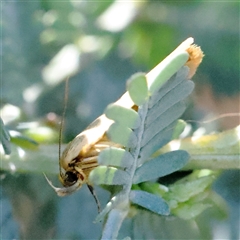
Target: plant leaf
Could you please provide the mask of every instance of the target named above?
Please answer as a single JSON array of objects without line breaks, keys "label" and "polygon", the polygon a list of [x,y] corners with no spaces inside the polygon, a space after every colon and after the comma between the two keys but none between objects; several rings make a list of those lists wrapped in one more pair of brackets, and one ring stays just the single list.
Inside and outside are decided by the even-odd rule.
[{"label": "plant leaf", "polygon": [[118,123],[114,122],[107,131],[107,135],[113,142],[118,143],[126,147],[132,147],[136,146],[137,142],[137,138],[136,136],[130,128],[123,126]]},{"label": "plant leaf", "polygon": [[[99,175],[103,174],[103,176],[108,175],[107,170],[97,172],[94,183],[103,184],[117,184],[124,185],[124,191],[119,193],[118,197],[128,198],[125,194],[126,189],[131,189],[132,185],[147,181],[163,176],[167,175],[182,168],[187,163],[189,156],[187,152],[183,151],[176,151],[167,153],[151,159],[151,156],[157,149],[170,141],[176,128],[177,121],[184,111],[185,107],[184,99],[190,94],[193,89],[194,85],[190,80],[186,81],[188,74],[188,67],[183,67],[167,81],[163,85],[159,90],[156,86],[160,83],[154,86],[157,90],[147,94],[149,97],[143,101],[143,105],[138,106],[137,111],[133,114],[135,122],[140,121],[137,128],[131,129],[128,124],[120,124],[128,121],[128,111],[121,108],[122,114],[118,114],[113,104],[104,111],[109,116],[115,121],[106,133],[110,140],[121,145],[124,149],[120,154],[112,150],[108,150],[99,157],[100,162],[106,165],[110,165],[124,168],[124,171],[119,172],[120,177],[116,177],[114,181],[113,179],[116,169],[112,172],[110,177],[106,180]],[[148,202],[152,205],[161,197],[143,192],[132,195],[132,199],[138,204],[147,208],[156,213],[161,211],[153,206],[149,206],[143,202]],[[138,91],[134,87],[139,85],[131,83],[131,91]],[[125,152],[129,153],[127,157],[128,161],[124,158]],[[98,168],[92,171],[95,174]],[[134,107],[130,112],[134,111]],[[138,117],[134,117],[137,113]],[[90,177],[93,176],[91,172]],[[147,200],[149,196],[149,201]]]},{"label": "plant leaf", "polygon": [[172,138],[174,129],[175,129],[176,121],[175,121],[162,130],[157,134],[145,145],[141,149],[141,150],[138,161],[139,165],[143,163],[146,159],[163,146],[169,142]]},{"label": "plant leaf", "polygon": [[194,218],[204,211],[206,209],[212,206],[211,204],[202,202],[197,202],[191,203],[188,202],[184,204],[180,204],[177,208],[172,210],[173,214],[185,220],[188,220]]},{"label": "plant leaf", "polygon": [[57,149],[58,145],[43,145],[39,146],[38,150],[30,150],[29,148],[25,150],[16,146],[14,143],[12,146],[12,151],[10,155],[8,156],[4,155],[0,153],[1,170],[2,169],[12,172],[24,172],[39,173],[41,174],[43,172],[47,174],[53,174],[57,175],[59,173],[58,160]]},{"label": "plant leaf", "polygon": [[153,94],[149,100],[149,108],[152,108],[155,103],[157,102],[173,89],[179,84],[184,81],[186,81],[187,75],[188,77],[189,69],[189,68],[185,66],[183,66],[180,71],[176,72],[168,81],[164,83],[162,87],[157,91],[157,94]]},{"label": "plant leaf", "polygon": [[150,79],[152,80],[148,82],[149,84],[149,90],[151,94],[155,93],[164,83],[172,77],[172,75],[176,73],[187,61],[189,57],[188,53],[185,51],[180,51],[173,54],[169,55],[165,60],[163,65],[159,65],[159,70],[158,68],[157,76]]},{"label": "plant leaf", "polygon": [[[119,105],[115,104],[111,104],[109,105],[108,105],[105,111],[105,114],[108,118],[113,120],[121,125],[125,126],[132,129],[138,128],[140,124],[140,120],[139,116],[136,111],[135,111],[131,109],[125,108]],[[124,116],[128,116],[127,118]]]},{"label": "plant leaf", "polygon": [[136,184],[147,181],[167,175],[180,169],[186,164],[189,158],[189,154],[186,151],[180,150],[176,151],[173,151],[159,156],[146,162],[136,170],[133,180],[133,183]]},{"label": "plant leaf", "polygon": [[157,118],[164,113],[168,111],[167,110],[175,105],[182,100],[186,98],[192,91],[194,87],[194,83],[191,81],[181,81],[176,87],[172,88],[172,90],[171,91],[167,93],[161,98],[156,102],[154,107],[153,107],[149,110],[149,114],[146,120],[146,124],[150,124]]},{"label": "plant leaf", "polygon": [[127,89],[131,98],[135,104],[139,106],[143,104],[148,98],[148,91],[147,80],[145,74],[141,73],[136,73],[138,74],[134,74],[127,82]]},{"label": "plant leaf", "polygon": [[207,176],[196,179],[193,180],[180,183],[176,183],[169,187],[169,193],[168,191],[165,195],[165,199],[171,200],[175,200],[178,202],[184,202],[188,200],[192,197],[198,194],[203,192],[206,188],[210,186],[214,180],[215,179],[214,176],[210,176],[212,175],[208,176]]},{"label": "plant leaf", "polygon": [[132,202],[133,203],[145,208],[155,213],[162,215],[169,215],[170,211],[168,206],[166,202],[160,197],[156,195],[148,193],[144,191],[138,190],[132,190],[130,193],[130,199]]},{"label": "plant leaf", "polygon": [[[188,67],[183,67],[167,81],[164,84],[161,88],[151,94],[144,104],[138,107],[137,111],[133,114],[133,109],[129,109],[123,110],[122,104],[118,111],[127,114],[118,114],[117,106],[112,104],[107,108],[105,112],[107,116],[111,116],[115,121],[107,131],[107,135],[111,141],[120,144],[126,150],[122,150],[121,155],[114,150],[107,150],[100,155],[99,160],[103,164],[126,168],[125,170],[127,173],[134,171],[132,179],[122,177],[120,184],[126,180],[125,185],[130,185],[154,179],[169,174],[182,168],[187,163],[189,156],[187,152],[183,151],[175,151],[151,159],[151,155],[160,147],[166,144],[172,139],[178,118],[180,117],[186,108],[183,100],[190,94],[193,89],[194,85],[190,80],[186,81],[188,74]],[[135,121],[139,127],[132,129],[120,123],[122,122],[127,123],[129,116],[127,113],[131,113],[135,117],[130,117],[135,120],[130,124],[135,127],[137,125],[132,123]],[[128,151],[128,161],[121,156],[126,155]],[[106,184],[112,184],[109,179]],[[133,85],[134,80],[131,81]]]},{"label": "plant leaf", "polygon": [[154,121],[150,123],[146,122],[144,131],[141,141],[141,145],[142,147],[148,143],[155,135],[160,134],[161,134],[161,131],[166,128],[170,124],[175,121],[182,115],[186,108],[184,103],[183,102],[179,102],[177,103],[168,109],[165,113],[161,115]]},{"label": "plant leaf", "polygon": [[187,125],[188,124],[184,121],[180,119],[177,121],[177,122],[176,126],[175,126],[173,134],[172,139],[176,139],[179,138],[179,137],[182,133]]},{"label": "plant leaf", "polygon": [[27,149],[35,150],[38,149],[38,145],[39,146],[37,142],[30,138],[24,135],[19,132],[15,131],[10,131],[11,137],[11,142],[22,148]]}]

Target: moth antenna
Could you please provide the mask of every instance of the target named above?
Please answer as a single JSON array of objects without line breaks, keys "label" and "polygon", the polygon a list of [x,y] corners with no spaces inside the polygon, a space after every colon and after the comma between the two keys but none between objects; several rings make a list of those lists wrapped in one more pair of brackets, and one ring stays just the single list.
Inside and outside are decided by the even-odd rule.
[{"label": "moth antenna", "polygon": [[59,141],[59,170],[61,176],[63,176],[63,175],[60,162],[61,156],[61,152],[62,136],[63,130],[65,117],[66,113],[67,106],[68,100],[69,85],[68,87],[69,79],[69,77],[68,77],[65,82],[64,100],[64,106],[62,115],[60,123]]}]

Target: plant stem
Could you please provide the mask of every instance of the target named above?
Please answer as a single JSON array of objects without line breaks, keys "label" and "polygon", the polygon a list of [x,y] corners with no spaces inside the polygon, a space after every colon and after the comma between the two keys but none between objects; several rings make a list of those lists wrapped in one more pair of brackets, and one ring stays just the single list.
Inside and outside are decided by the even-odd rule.
[{"label": "plant stem", "polygon": [[113,209],[109,212],[108,217],[108,218],[105,225],[104,226],[102,237],[101,239],[103,240],[116,239],[118,235],[118,233],[123,221],[125,218],[128,212],[129,211],[125,211],[122,209]]},{"label": "plant stem", "polygon": [[191,155],[189,162],[189,163],[182,169],[187,170],[193,169],[191,170],[198,169],[210,169],[214,170],[227,169],[240,169],[240,156],[238,155]]}]

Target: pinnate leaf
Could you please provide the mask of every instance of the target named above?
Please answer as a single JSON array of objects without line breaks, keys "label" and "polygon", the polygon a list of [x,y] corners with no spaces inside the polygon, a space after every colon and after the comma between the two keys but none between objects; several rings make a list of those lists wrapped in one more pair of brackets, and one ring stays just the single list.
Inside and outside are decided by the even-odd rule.
[{"label": "pinnate leaf", "polygon": [[139,127],[140,123],[140,119],[138,114],[137,113],[137,112],[132,109],[126,108],[122,106],[115,104],[111,104],[109,105],[108,105],[105,111],[105,114],[108,118],[113,120],[121,125],[128,127],[132,129]]},{"label": "pinnate leaf", "polygon": [[131,98],[135,104],[139,106],[146,102],[146,101],[148,98],[148,91],[147,80],[145,74],[141,73],[136,73],[138,74],[134,74],[127,82],[127,89]]},{"label": "pinnate leaf", "polygon": [[151,211],[160,215],[169,215],[170,211],[168,206],[166,202],[160,197],[156,195],[143,191],[139,190],[132,190],[130,193],[130,198],[131,202],[147,209],[150,211]]},{"label": "pinnate leaf", "polygon": [[167,175],[180,169],[186,164],[189,158],[189,154],[186,151],[180,150],[176,151],[173,151],[159,156],[146,162],[136,170],[133,180],[133,183],[136,184],[158,178]]}]

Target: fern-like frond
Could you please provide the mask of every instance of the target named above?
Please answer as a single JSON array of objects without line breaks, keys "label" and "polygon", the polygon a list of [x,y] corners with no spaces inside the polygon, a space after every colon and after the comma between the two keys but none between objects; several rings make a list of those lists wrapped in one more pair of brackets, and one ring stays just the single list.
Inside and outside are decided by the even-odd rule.
[{"label": "fern-like frond", "polygon": [[[127,98],[131,97],[131,108],[126,104],[120,104],[120,101],[109,105],[105,111],[105,115],[114,122],[107,131],[107,138],[116,144],[116,146],[107,148],[100,153],[98,162],[103,165],[98,167],[91,172],[90,177],[90,181],[97,184],[114,185],[121,185],[122,189],[109,203],[97,219],[101,220],[108,212],[111,216],[111,209],[114,209],[114,218],[119,219],[123,215],[125,218],[131,204],[135,204],[155,213],[162,215],[168,215],[170,210],[166,202],[160,196],[141,190],[133,190],[131,186],[144,182],[158,178],[167,175],[180,169],[186,164],[189,158],[189,154],[185,151],[181,150],[174,151],[153,157],[153,153],[173,139],[178,119],[186,109],[185,100],[194,88],[194,84],[191,80],[187,80],[189,75],[189,68],[184,64],[190,59],[188,52],[180,50],[169,56],[148,74],[135,74],[127,81]],[[102,238],[109,236],[106,229]],[[106,226],[115,227],[108,221]],[[111,238],[118,236],[112,232]]]}]

